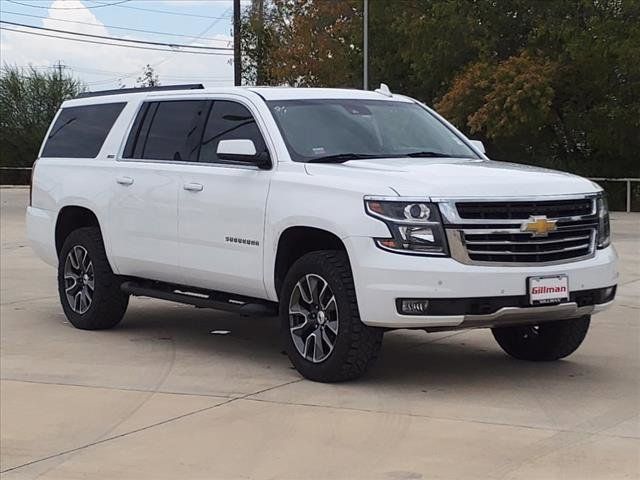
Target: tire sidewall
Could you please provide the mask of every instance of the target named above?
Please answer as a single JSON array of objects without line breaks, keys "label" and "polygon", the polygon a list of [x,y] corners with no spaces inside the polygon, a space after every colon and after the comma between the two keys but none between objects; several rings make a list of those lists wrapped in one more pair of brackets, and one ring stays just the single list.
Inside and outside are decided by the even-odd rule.
[{"label": "tire sidewall", "polygon": [[[320,257],[309,254],[296,261],[287,274],[281,290],[280,312],[281,326],[281,335],[287,355],[298,371],[308,378],[313,379],[325,379],[341,368],[342,364],[350,350],[349,332],[354,322],[360,322],[356,304],[349,292],[351,285],[347,284],[339,273]],[[291,294],[297,282],[306,274],[315,274],[320,276],[327,282],[335,295],[338,313],[338,333],[333,350],[326,359],[318,363],[311,362],[303,357],[297,350],[290,333],[289,305]]]},{"label": "tire sidewall", "polygon": [[[60,301],[65,314],[74,327],[82,329],[93,328],[92,322],[98,315],[101,302],[108,301],[107,284],[111,279],[106,277],[113,274],[106,258],[102,244],[98,243],[90,231],[91,227],[76,229],[67,237],[60,252],[58,270],[58,286]],[[69,304],[65,291],[64,269],[68,253],[76,246],[82,246],[86,251],[93,265],[94,277],[94,290],[91,304],[88,310],[82,314],[75,312]]]},{"label": "tire sidewall", "polygon": [[520,360],[537,361],[554,361],[567,357],[578,349],[586,337],[590,324],[590,315],[577,318],[547,322],[538,325],[540,334],[535,339],[527,340],[522,337],[522,327],[505,327],[492,329],[493,335],[503,350],[511,356]]}]

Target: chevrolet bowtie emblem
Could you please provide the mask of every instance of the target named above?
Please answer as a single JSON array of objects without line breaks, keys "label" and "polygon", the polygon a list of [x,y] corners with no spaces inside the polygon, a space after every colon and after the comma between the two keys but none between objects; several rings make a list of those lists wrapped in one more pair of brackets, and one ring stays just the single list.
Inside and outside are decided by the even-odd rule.
[{"label": "chevrolet bowtie emblem", "polygon": [[557,229],[556,220],[550,220],[545,216],[531,216],[528,220],[521,225],[520,230],[523,232],[531,233],[535,237],[543,237],[548,236],[549,233],[554,231]]}]

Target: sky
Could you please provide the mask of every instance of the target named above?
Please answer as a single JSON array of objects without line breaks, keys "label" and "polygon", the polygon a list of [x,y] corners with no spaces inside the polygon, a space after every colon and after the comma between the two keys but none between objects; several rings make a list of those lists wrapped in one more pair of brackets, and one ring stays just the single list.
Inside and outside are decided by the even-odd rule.
[{"label": "sky", "polygon": [[[0,21],[96,35],[184,45],[232,48],[232,0],[0,0]],[[145,65],[150,64],[158,74],[161,84],[202,83],[206,86],[233,86],[232,50],[192,50],[209,54],[195,54],[178,51],[170,47],[134,44],[128,45],[165,49],[171,51],[159,51],[92,44],[8,31],[7,28],[43,34],[117,43],[113,41],[38,30],[2,23],[0,38],[0,59],[2,63],[46,70],[61,62],[66,72],[83,81],[91,91],[134,86]],[[113,28],[122,27],[163,33],[147,33]]]}]

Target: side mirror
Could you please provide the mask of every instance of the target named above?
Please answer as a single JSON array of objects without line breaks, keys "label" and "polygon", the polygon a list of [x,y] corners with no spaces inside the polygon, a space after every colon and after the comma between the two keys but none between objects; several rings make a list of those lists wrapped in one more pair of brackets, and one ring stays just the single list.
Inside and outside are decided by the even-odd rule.
[{"label": "side mirror", "polygon": [[476,140],[470,140],[470,143],[478,150],[483,154],[485,154],[486,153],[485,148],[482,141]]},{"label": "side mirror", "polygon": [[231,139],[227,140],[221,140],[218,144],[216,154],[220,160],[225,160],[253,164],[262,169],[268,169],[270,166],[270,158],[268,152],[257,153],[255,146],[252,140],[248,139]]}]

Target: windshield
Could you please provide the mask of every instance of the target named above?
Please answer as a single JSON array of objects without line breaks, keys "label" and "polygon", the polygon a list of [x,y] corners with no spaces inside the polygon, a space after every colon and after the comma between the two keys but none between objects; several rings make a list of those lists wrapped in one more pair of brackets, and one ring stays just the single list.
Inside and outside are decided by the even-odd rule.
[{"label": "windshield", "polygon": [[323,99],[319,100],[280,100],[267,102],[287,145],[292,160],[300,162],[344,161],[362,158],[417,157],[434,157],[479,158],[476,154],[446,126],[428,111],[415,103],[381,100],[345,100]]}]

